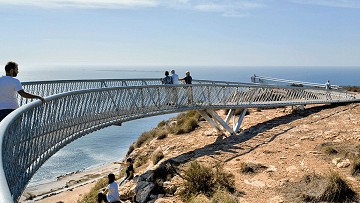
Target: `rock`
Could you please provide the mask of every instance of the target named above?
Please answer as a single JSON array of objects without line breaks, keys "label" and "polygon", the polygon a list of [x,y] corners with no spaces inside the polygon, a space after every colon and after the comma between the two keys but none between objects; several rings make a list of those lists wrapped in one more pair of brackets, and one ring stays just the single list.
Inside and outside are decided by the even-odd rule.
[{"label": "rock", "polygon": [[173,203],[173,201],[172,200],[168,200],[163,198],[160,198],[156,200],[155,203]]},{"label": "rock", "polygon": [[177,190],[177,186],[172,183],[173,182],[165,181],[163,184],[163,188],[166,194],[168,194],[173,195],[176,191]]},{"label": "rock", "polygon": [[151,182],[141,181],[136,185],[135,191],[136,193],[136,202],[140,203],[144,203],[148,202],[148,200],[151,194],[151,192],[155,186],[155,184]]},{"label": "rock", "polygon": [[267,169],[266,168],[265,172],[273,172],[277,171],[277,168],[275,166],[271,165],[269,165]]},{"label": "rock", "polygon": [[149,170],[145,172],[146,173],[141,174],[138,180],[138,181],[142,181],[153,182],[154,180],[154,172],[153,170]]},{"label": "rock", "polygon": [[261,188],[265,187],[266,185],[263,181],[251,179],[250,180],[246,179],[245,178],[244,183],[245,183],[252,186],[256,187]]},{"label": "rock", "polygon": [[351,165],[349,164],[351,164],[349,159],[345,159],[343,160],[336,165],[338,168],[345,168],[349,166]]},{"label": "rock", "polygon": [[123,184],[123,185],[119,187],[120,198],[121,200],[125,200],[132,199],[135,195],[136,194],[135,191],[136,185],[134,181],[128,181]]},{"label": "rock", "polygon": [[283,197],[279,196],[276,196],[272,198],[269,200],[269,203],[283,203],[284,201]]},{"label": "rock", "polygon": [[292,166],[287,167],[286,170],[287,171],[291,173],[295,173],[299,171],[298,170],[297,167],[292,165]]}]

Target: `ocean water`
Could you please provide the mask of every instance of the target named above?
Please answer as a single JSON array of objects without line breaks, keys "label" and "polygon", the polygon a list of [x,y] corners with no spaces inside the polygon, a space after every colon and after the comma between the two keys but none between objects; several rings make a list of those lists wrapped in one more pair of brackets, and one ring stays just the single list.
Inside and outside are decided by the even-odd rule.
[{"label": "ocean water", "polygon": [[[18,78],[23,81],[62,80],[85,79],[140,78],[160,78],[164,76],[164,70],[175,69],[180,78],[184,76],[185,71],[190,71],[193,79],[216,80],[225,81],[250,82],[250,78],[253,74],[264,76],[317,83],[325,83],[325,81],[330,80],[331,84],[342,85],[353,85],[360,86],[360,67],[217,67],[213,66],[209,67],[163,67],[113,66],[78,66],[46,67],[24,67],[20,66]],[[111,162],[123,159],[131,143],[133,143],[142,132],[152,129],[161,121],[177,115],[171,114],[136,120],[124,123],[122,126],[112,126],[89,134],[73,142],[66,146],[54,155],[39,169],[30,182],[28,186],[32,186],[51,181],[56,180],[56,177],[69,173],[102,165]]]}]

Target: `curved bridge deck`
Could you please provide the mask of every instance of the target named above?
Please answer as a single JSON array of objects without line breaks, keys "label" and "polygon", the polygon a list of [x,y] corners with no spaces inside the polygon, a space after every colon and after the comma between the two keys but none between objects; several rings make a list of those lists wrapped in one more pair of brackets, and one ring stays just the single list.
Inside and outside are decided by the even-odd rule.
[{"label": "curved bridge deck", "polygon": [[[334,90],[328,91],[321,88],[301,87],[284,87],[280,86],[211,81],[194,81],[194,85],[161,85],[159,79],[138,79],[136,80],[108,80],[56,81],[25,83],[24,87],[27,91],[46,96],[47,103],[43,104],[39,101],[30,102],[26,100],[21,100],[23,105],[8,116],[0,123],[0,144],[1,148],[0,173],[0,194],[1,202],[16,202],[31,178],[44,162],[64,146],[81,137],[94,131],[113,125],[136,119],[158,115],[197,109],[215,128],[227,130],[234,134],[239,128],[247,107],[270,107],[296,105],[355,102],[360,101],[355,95],[341,90]],[[231,128],[227,123],[232,115],[231,110],[224,122],[213,110],[222,108],[231,109],[244,108],[243,112],[235,126]]]}]

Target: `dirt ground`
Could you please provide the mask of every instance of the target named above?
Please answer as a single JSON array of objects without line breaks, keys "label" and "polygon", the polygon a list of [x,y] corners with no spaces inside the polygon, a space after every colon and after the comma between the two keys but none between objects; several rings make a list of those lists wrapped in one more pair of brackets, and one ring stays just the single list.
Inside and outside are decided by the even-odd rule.
[{"label": "dirt ground", "polygon": [[[345,160],[347,154],[355,152],[360,143],[360,103],[339,106],[323,105],[307,105],[304,111],[292,113],[291,108],[261,109],[250,109],[250,114],[245,117],[241,127],[241,132],[237,135],[222,134],[216,131],[205,121],[201,122],[199,128],[189,134],[177,135],[170,134],[167,138],[160,140],[154,140],[140,149],[136,149],[133,153],[142,153],[147,150],[153,151],[160,148],[165,156],[164,160],[171,158],[189,163],[195,160],[208,165],[223,164],[225,170],[234,174],[235,178],[236,189],[239,193],[239,202],[270,202],[274,203],[291,202],[281,190],[289,183],[299,182],[306,174],[315,174],[324,175],[334,171],[338,172],[343,179],[352,187],[354,191],[360,194],[360,177],[352,176],[350,172],[351,165],[340,165],[333,159]],[[43,203],[48,202],[58,202],[71,203],[76,202],[82,192],[87,192],[94,183],[90,183],[93,179],[87,179],[88,184],[78,185],[72,189],[55,190],[51,196],[35,202]],[[257,173],[242,173],[240,169],[243,163],[261,164],[265,169]],[[328,155],[324,150],[324,146],[331,145],[344,152],[332,155]],[[139,174],[152,167],[150,161],[142,167],[134,169]],[[165,197],[160,202],[181,202],[180,197]],[[115,170],[117,166],[111,165],[109,171]],[[225,113],[218,111],[219,115],[226,117]],[[39,194],[38,190],[32,190],[32,194]],[[94,171],[89,174],[100,174]],[[79,175],[78,180],[85,176]],[[44,190],[51,188],[47,186]],[[103,174],[108,172],[103,170]]]}]

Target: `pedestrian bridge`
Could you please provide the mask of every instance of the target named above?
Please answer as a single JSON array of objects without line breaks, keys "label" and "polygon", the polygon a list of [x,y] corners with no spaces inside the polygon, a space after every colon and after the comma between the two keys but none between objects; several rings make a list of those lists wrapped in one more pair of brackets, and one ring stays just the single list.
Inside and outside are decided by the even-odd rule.
[{"label": "pedestrian bridge", "polygon": [[[29,92],[46,97],[46,103],[18,98],[21,106],[4,119],[0,124],[0,145],[1,149],[0,170],[0,203],[17,202],[30,179],[46,160],[66,145],[79,138],[94,131],[113,125],[120,125],[124,122],[141,118],[192,110],[196,110],[218,130],[224,130],[236,135],[238,131],[247,108],[256,107],[271,107],[354,102],[358,102],[359,98],[354,95],[340,89],[325,90],[324,88],[305,86],[307,87],[271,85],[256,83],[244,83],[198,80],[194,80],[192,85],[162,85],[160,79],[125,79],[121,80],[87,80],[65,81],[48,81],[23,83],[24,89]],[[231,109],[225,120],[215,113],[216,109]],[[234,109],[243,109],[242,114],[235,120]],[[232,126],[229,125],[230,117],[234,119]]]}]

